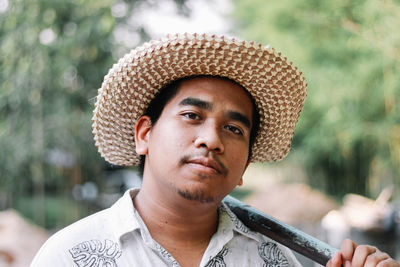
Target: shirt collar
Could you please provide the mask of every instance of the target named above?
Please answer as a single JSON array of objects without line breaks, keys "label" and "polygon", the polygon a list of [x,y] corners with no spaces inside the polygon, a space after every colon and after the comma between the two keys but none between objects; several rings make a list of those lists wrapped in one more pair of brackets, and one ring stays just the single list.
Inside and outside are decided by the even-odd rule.
[{"label": "shirt collar", "polygon": [[257,241],[260,241],[260,237],[256,233],[252,231],[246,226],[243,223],[230,209],[226,204],[222,202],[219,208],[219,213],[220,219],[219,224],[223,226],[226,232],[227,231],[233,231],[246,236]]},{"label": "shirt collar", "polygon": [[[122,197],[117,202],[112,205],[111,209],[115,219],[113,221],[116,236],[120,242],[122,237],[126,234],[142,228],[142,234],[148,230],[134,206],[132,201],[139,191],[139,188],[134,188],[126,191]],[[242,223],[223,201],[218,208],[219,218],[219,222],[217,231],[215,235],[225,239],[232,239],[234,232],[244,235],[257,241],[260,241],[259,236]],[[147,239],[151,237],[145,235],[143,239]]]},{"label": "shirt collar", "polygon": [[112,212],[114,218],[113,222],[113,226],[116,236],[121,243],[121,238],[126,234],[134,231],[140,229],[141,225],[137,217],[137,213],[132,201],[133,199],[139,191],[138,187],[126,191],[122,197],[115,203],[110,208]]}]

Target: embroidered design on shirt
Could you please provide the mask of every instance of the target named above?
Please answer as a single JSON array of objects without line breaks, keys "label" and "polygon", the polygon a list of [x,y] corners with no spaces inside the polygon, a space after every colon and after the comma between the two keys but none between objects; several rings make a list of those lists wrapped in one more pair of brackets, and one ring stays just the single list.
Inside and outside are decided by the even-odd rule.
[{"label": "embroidered design on shirt", "polygon": [[268,242],[263,242],[265,243],[261,243],[258,247],[258,251],[260,256],[264,262],[263,267],[290,267],[289,262],[286,258],[281,250],[280,250],[276,244]]},{"label": "embroidered design on shirt", "polygon": [[224,247],[216,256],[209,261],[205,267],[226,267],[225,261],[224,260],[224,256],[228,253],[228,249]]},{"label": "embroidered design on shirt", "polygon": [[110,240],[104,240],[103,244],[100,240],[91,240],[80,243],[69,250],[75,264],[79,267],[117,267],[116,259],[120,257],[122,253],[117,243]]}]

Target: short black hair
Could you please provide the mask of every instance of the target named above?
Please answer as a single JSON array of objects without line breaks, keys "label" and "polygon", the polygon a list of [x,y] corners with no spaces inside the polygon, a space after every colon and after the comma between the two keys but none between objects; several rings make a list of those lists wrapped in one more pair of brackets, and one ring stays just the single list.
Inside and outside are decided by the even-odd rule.
[{"label": "short black hair", "polygon": [[[260,117],[258,109],[254,99],[250,93],[240,84],[229,78],[220,76],[202,75],[196,75],[194,76],[189,76],[178,79],[171,82],[160,89],[159,93],[157,93],[150,103],[145,112],[142,116],[149,116],[152,126],[154,126],[160,117],[163,110],[167,103],[175,96],[179,89],[182,82],[188,80],[204,77],[211,77],[229,81],[243,89],[249,97],[251,101],[252,105],[252,126],[250,134],[249,147],[249,159],[252,154],[252,147],[259,130]],[[143,175],[145,159],[145,155],[140,155],[140,159],[139,170],[140,174]]]}]

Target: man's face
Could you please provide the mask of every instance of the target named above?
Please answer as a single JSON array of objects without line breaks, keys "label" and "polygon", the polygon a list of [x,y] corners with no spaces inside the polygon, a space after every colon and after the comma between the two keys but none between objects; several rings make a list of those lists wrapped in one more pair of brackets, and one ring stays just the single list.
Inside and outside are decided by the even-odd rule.
[{"label": "man's face", "polygon": [[[146,155],[143,180],[150,179],[151,184],[167,194],[177,194],[187,199],[203,202],[218,202],[242,182],[242,176],[248,164],[250,134],[252,125],[252,104],[249,97],[242,88],[227,80],[209,77],[202,77],[183,81],[175,96],[166,104],[161,115],[156,124],[146,128],[149,123],[138,123],[136,131],[138,136],[143,129],[142,140],[136,140],[137,153]],[[145,117],[140,120],[150,120]]]}]

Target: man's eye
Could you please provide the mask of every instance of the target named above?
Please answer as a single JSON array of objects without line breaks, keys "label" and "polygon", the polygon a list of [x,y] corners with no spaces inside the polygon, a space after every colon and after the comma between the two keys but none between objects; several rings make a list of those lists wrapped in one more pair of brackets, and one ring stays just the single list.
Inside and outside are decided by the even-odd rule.
[{"label": "man's eye", "polygon": [[184,113],[183,116],[187,117],[187,118],[192,120],[196,120],[200,119],[200,116],[194,113],[190,112],[186,113]]},{"label": "man's eye", "polygon": [[234,134],[243,135],[243,132],[238,128],[234,126],[230,125],[226,125],[225,128],[226,129],[229,131],[233,132]]}]

